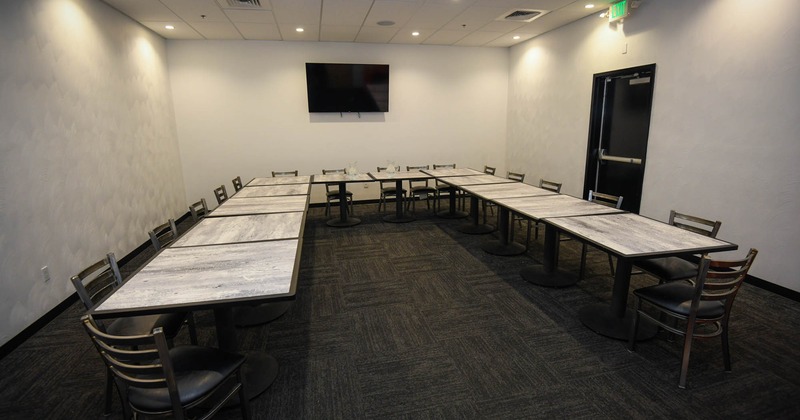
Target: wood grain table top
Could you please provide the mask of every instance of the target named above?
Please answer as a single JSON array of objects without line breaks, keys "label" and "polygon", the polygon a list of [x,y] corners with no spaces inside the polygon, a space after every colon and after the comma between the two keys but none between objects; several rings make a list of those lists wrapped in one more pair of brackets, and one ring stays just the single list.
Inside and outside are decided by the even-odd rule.
[{"label": "wood grain table top", "polygon": [[294,295],[296,277],[295,273],[296,261],[300,242],[298,239],[192,247],[166,247],[146,265],[91,311],[102,316],[102,312],[119,313],[129,313],[144,309],[151,311],[166,307],[194,309],[208,308],[227,303],[252,301],[257,302]]},{"label": "wood grain table top", "polygon": [[420,171],[400,171],[393,173],[385,171],[379,172],[370,172],[369,174],[374,180],[386,182],[387,181],[407,180],[426,179],[432,179],[432,176]]},{"label": "wood grain table top", "polygon": [[304,212],[294,212],[290,213],[280,213],[225,217],[205,218],[200,221],[173,243],[170,247],[180,247],[213,245],[299,238],[302,228]]},{"label": "wood grain table top", "polygon": [[575,217],[545,218],[545,222],[569,233],[584,239],[619,256],[628,258],[662,256],[692,253],[699,253],[734,250],[737,246],[728,242],[698,234],[658,221],[632,213],[615,214]]},{"label": "wood grain table top", "polygon": [[493,175],[480,173],[476,175],[468,176],[446,177],[441,179],[442,182],[458,187],[473,185],[500,184],[517,182],[515,181]]},{"label": "wood grain table top", "polygon": [[312,180],[312,184],[336,183],[345,182],[370,182],[374,180],[369,174],[365,173],[361,173],[353,175],[347,174],[337,173],[332,174],[317,174],[313,175]]},{"label": "wood grain table top", "polygon": [[278,196],[301,195],[305,195],[309,194],[310,188],[310,184],[290,184],[286,185],[258,186],[247,186],[243,188],[231,197],[240,198],[265,197]]},{"label": "wood grain table top", "polygon": [[244,215],[274,213],[306,211],[308,204],[309,196],[305,195],[296,195],[292,196],[261,197],[247,198],[238,198],[235,196],[229,199],[209,213],[208,217],[237,216]]},{"label": "wood grain table top", "polygon": [[515,212],[525,216],[534,220],[539,220],[545,218],[578,216],[617,213],[623,213],[624,211],[567,195],[551,193],[555,195],[544,195],[527,197],[505,198],[494,200],[499,205],[511,209]]},{"label": "wood grain table top", "polygon": [[246,186],[264,186],[275,185],[298,184],[309,184],[311,181],[311,176],[306,175],[304,176],[290,176],[268,177],[257,177],[252,179]]},{"label": "wood grain table top", "polygon": [[467,185],[460,188],[467,192],[483,199],[492,201],[503,198],[526,197],[548,195],[554,195],[554,192],[519,182],[510,182],[512,183],[495,184]]},{"label": "wood grain table top", "polygon": [[474,169],[468,168],[442,168],[438,169],[426,169],[420,170],[434,177],[438,178],[443,177],[463,176],[467,176],[480,175],[485,173]]}]

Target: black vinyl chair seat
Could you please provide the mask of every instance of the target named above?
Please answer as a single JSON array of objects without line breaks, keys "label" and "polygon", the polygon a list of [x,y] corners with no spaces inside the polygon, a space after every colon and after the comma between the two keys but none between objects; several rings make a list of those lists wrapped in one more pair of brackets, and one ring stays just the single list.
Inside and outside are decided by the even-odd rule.
[{"label": "black vinyl chair seat", "polygon": [[179,313],[174,313],[151,315],[146,315],[131,317],[117,318],[106,325],[106,330],[109,334],[127,336],[146,334],[154,329],[159,327],[163,328],[165,335],[169,338],[175,337],[178,333],[189,315],[186,311]]},{"label": "black vinyl chair seat", "polygon": [[[688,282],[670,282],[637,289],[634,292],[635,295],[669,311],[688,317],[690,314],[692,302],[696,289],[695,285]],[[717,319],[723,316],[725,312],[725,304],[721,301],[700,300],[698,306],[697,317],[701,319]]]},{"label": "black vinyl chair seat", "polygon": [[663,258],[655,258],[636,262],[636,266],[658,278],[664,281],[674,281],[684,279],[689,279],[697,276],[698,270],[696,263],[687,260],[679,257],[667,257]]},{"label": "black vinyl chair seat", "polygon": [[[208,394],[221,384],[237,370],[245,360],[245,356],[226,352],[213,348],[193,346],[179,346],[169,350],[170,357],[175,375],[181,405],[188,406]],[[140,410],[155,412],[169,411],[172,407],[172,402],[167,388],[148,388],[130,387],[128,395],[129,402]]]}]

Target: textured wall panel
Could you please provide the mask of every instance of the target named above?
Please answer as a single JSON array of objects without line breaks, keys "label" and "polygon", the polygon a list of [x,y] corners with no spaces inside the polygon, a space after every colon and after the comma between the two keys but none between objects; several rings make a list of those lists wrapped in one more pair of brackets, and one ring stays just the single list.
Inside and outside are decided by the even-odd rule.
[{"label": "textured wall panel", "polygon": [[508,167],[526,171],[530,180],[544,177],[564,182],[564,193],[580,194],[583,186],[593,74],[652,63],[657,65],[641,214],[667,221],[670,208],[723,222],[718,237],[739,244],[737,255],[744,255],[751,246],[761,250],[751,274],[800,292],[800,282],[793,264],[800,246],[800,165],[796,164],[800,155],[800,84],[796,83],[800,72],[800,28],[794,20],[800,11],[800,2],[793,0],[774,0],[754,18],[745,2],[676,0],[672,1],[644,1],[621,26],[591,16],[511,49],[509,93]]},{"label": "textured wall panel", "polygon": [[[0,342],[5,342],[74,292],[68,277],[111,250],[121,257],[148,239],[145,232],[169,217],[176,217],[186,211],[186,205],[163,40],[104,4],[94,0],[39,0],[0,3],[0,143],[0,262]],[[48,265],[53,280],[45,284],[40,269]]]}]

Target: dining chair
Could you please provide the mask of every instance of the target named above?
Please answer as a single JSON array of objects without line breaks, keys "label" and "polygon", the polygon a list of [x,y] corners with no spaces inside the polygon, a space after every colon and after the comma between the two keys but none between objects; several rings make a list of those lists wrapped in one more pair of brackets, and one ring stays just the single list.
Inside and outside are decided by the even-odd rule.
[{"label": "dining chair", "polygon": [[151,241],[156,251],[157,251],[173,242],[178,236],[178,231],[173,219],[168,219],[168,221],[156,227],[152,230],[148,232]]},{"label": "dining chair", "polygon": [[[380,181],[380,190],[381,188],[378,210],[380,213],[382,205],[385,212],[386,210],[386,197],[394,197],[396,201],[398,198],[397,196],[398,192],[395,181]],[[377,171],[380,172],[386,171],[389,167],[381,167],[377,167]],[[400,193],[404,198],[407,192],[406,189],[401,189]],[[394,168],[395,172],[399,172],[401,167],[397,164]]]},{"label": "dining chair", "polygon": [[232,180],[232,183],[236,192],[237,192],[243,188],[243,186],[242,181],[240,176],[238,176]]},{"label": "dining chair", "polygon": [[[325,216],[330,214],[331,203],[334,201],[339,202],[339,192],[338,183],[325,183],[326,193],[326,205]],[[353,193],[346,189],[345,193],[347,201],[350,207],[350,214],[353,214]],[[345,169],[322,169],[323,174],[342,174],[346,173]]]},{"label": "dining chair", "polygon": [[[683,336],[684,341],[678,387],[685,390],[690,354],[694,339],[721,337],[724,368],[726,372],[731,372],[731,365],[729,343],[729,319],[734,300],[758,252],[752,247],[744,259],[732,261],[713,260],[706,255],[701,258],[694,282],[680,281],[669,282],[637,289],[633,293],[636,299],[635,312],[628,339],[628,349],[634,352],[640,319],[644,318],[670,333]],[[653,316],[647,311],[642,310],[642,303],[647,303],[648,308],[658,312],[660,316]]]},{"label": "dining chair", "polygon": [[[553,192],[559,195],[563,184],[541,178],[539,182],[539,188]],[[538,240],[539,230],[545,225],[537,221],[533,223],[534,235],[534,240]],[[528,239],[530,237],[530,223],[529,225]]]},{"label": "dining chair", "polygon": [[194,222],[196,222],[201,219],[205,217],[208,213],[208,207],[204,198],[203,198],[189,206],[190,213]]},{"label": "dining chair", "polygon": [[[415,180],[409,179],[409,190],[408,194],[410,199],[406,207],[413,206],[413,211],[415,211],[416,201],[422,199],[422,196],[425,196],[427,208],[430,209],[430,199],[436,195],[436,191],[435,187],[430,185],[428,179]],[[430,165],[418,165],[416,166],[407,166],[406,171],[417,171],[430,169]],[[434,210],[436,209],[435,202],[434,204]]]},{"label": "dining chair", "polygon": [[[588,201],[610,207],[620,209],[623,201],[623,197],[609,194],[596,192],[592,190],[589,190],[588,197]],[[584,240],[582,243],[579,279],[584,279],[586,260],[588,249],[588,245]],[[606,253],[607,256],[611,274],[614,275],[615,271],[613,261],[611,254]]]},{"label": "dining chair", "polygon": [[297,176],[298,176],[299,172],[298,170],[294,170],[292,171],[272,171],[272,177]]},{"label": "dining chair", "polygon": [[206,412],[200,418],[206,419],[212,416],[237,394],[242,417],[249,420],[249,405],[243,382],[242,366],[246,360],[245,356],[213,348],[194,345],[170,347],[163,327],[156,327],[152,331],[136,334],[114,334],[101,329],[90,314],[81,316],[82,324],[107,368],[108,372],[112,373],[123,400],[123,409],[126,419],[133,413],[137,416],[159,416],[170,415],[176,419],[195,418],[195,410]]},{"label": "dining chair", "polygon": [[[488,204],[484,201],[482,201],[483,224],[487,224],[487,210],[491,211],[492,215],[494,215],[494,208],[493,210],[494,205],[492,203],[488,203]],[[496,168],[485,165],[483,172],[489,175],[495,175],[496,171]]]},{"label": "dining chair", "polygon": [[224,185],[222,185],[219,187],[214,189],[214,194],[217,200],[218,204],[222,204],[224,202],[228,199],[228,197],[226,189]]},{"label": "dining chair", "polygon": [[[658,278],[660,283],[693,278],[697,275],[699,256],[692,255],[685,257],[669,257],[648,259],[634,262],[635,267]],[[682,213],[671,210],[668,223],[673,226],[712,238],[716,237],[721,226],[721,221],[714,221]]]},{"label": "dining chair", "polygon": [[[123,282],[114,253],[108,253],[104,258],[90,265],[71,277],[70,280],[79,298],[88,311],[92,309],[95,305],[112,292]],[[195,325],[190,313],[168,313],[163,314],[118,318],[104,321],[98,326],[110,334],[131,335],[146,334],[154,328],[159,327],[163,328],[167,339],[172,340],[178,333],[185,321],[189,321],[188,328],[191,342],[196,345],[197,339]],[[110,415],[113,395],[113,381],[111,372],[107,370],[107,377],[105,391],[105,403],[104,412],[106,416]]]},{"label": "dining chair", "polygon": [[[435,193],[435,198],[434,207],[436,212],[437,205],[439,210],[441,210],[441,200],[443,196],[449,197],[452,194],[457,196],[460,190],[458,188],[451,186],[436,179],[434,183]],[[434,164],[433,167],[434,170],[439,169],[455,169],[457,164],[453,163],[454,164]],[[461,204],[461,208],[464,209],[464,203],[462,199]]]}]

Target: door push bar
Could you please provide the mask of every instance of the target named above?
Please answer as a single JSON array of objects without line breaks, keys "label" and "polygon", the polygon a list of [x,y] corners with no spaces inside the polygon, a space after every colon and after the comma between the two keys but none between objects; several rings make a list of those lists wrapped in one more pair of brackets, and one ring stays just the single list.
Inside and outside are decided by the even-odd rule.
[{"label": "door push bar", "polygon": [[609,161],[625,163],[640,165],[642,164],[642,159],[636,158],[624,157],[605,155],[605,149],[600,149],[599,158],[600,161]]}]

